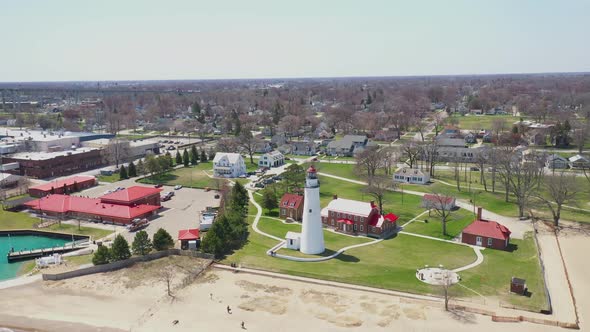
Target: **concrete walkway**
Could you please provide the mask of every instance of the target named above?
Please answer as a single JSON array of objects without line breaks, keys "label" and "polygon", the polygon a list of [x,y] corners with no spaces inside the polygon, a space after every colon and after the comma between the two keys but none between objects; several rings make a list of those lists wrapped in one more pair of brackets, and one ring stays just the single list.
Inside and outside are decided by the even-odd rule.
[{"label": "concrete walkway", "polygon": [[483,254],[480,252],[486,248],[479,248],[471,246],[474,251],[477,257],[476,261],[472,263],[462,267],[451,270],[456,273],[473,268],[483,263],[484,259]]}]

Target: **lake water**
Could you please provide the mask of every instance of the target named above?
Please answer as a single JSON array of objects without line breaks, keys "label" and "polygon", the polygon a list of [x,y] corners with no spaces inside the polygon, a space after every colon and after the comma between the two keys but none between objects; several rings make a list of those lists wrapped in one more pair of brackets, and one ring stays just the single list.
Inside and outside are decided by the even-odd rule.
[{"label": "lake water", "polygon": [[64,239],[52,238],[34,235],[13,235],[9,236],[2,234],[0,237],[0,280],[10,279],[16,277],[19,269],[23,262],[8,263],[7,259],[7,255],[12,247],[15,251],[29,249],[51,248],[57,246],[62,246],[67,243],[72,241],[68,239]]}]

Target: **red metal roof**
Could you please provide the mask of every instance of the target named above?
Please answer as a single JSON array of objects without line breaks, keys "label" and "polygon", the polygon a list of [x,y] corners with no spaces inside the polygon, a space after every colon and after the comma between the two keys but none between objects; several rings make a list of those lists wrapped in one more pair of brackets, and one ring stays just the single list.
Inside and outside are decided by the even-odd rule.
[{"label": "red metal roof", "polygon": [[494,221],[475,220],[472,224],[463,229],[463,233],[471,234],[473,235],[504,240],[508,239],[511,233],[508,228]]},{"label": "red metal roof", "polygon": [[159,193],[163,190],[159,188],[139,186],[133,186],[122,190],[118,191],[99,197],[103,200],[123,202],[129,203],[146,197],[155,194]]},{"label": "red metal roof", "polygon": [[389,213],[384,216],[384,219],[389,221],[392,222],[396,222],[399,217],[396,215],[392,213]]},{"label": "red metal roof", "polygon": [[308,169],[307,172],[310,173],[316,173],[316,170],[312,164]]},{"label": "red metal roof", "polygon": [[77,212],[90,214],[105,217],[111,217],[127,219],[132,219],[145,214],[159,209],[159,206],[142,204],[135,206],[120,205],[116,204],[104,203],[99,199],[88,198],[75,196],[61,195],[56,194],[47,196],[43,198],[35,200],[25,203],[25,205],[33,209],[45,211],[64,213],[69,212]]},{"label": "red metal roof", "polygon": [[298,209],[300,205],[303,201],[303,196],[295,194],[287,193],[285,193],[281,199],[279,208],[284,208],[286,207]]},{"label": "red metal roof", "polygon": [[351,220],[347,219],[340,219],[336,221],[339,223],[345,223],[349,225],[351,225],[355,223]]},{"label": "red metal roof", "polygon": [[49,192],[53,188],[60,188],[64,186],[64,184],[69,187],[75,183],[84,183],[90,181],[96,181],[96,177],[92,176],[78,175],[80,176],[75,176],[60,180],[52,181],[39,185],[28,188],[30,189]]},{"label": "red metal roof", "polygon": [[199,229],[186,229],[184,230],[179,230],[178,237],[179,240],[195,240],[199,239]]}]

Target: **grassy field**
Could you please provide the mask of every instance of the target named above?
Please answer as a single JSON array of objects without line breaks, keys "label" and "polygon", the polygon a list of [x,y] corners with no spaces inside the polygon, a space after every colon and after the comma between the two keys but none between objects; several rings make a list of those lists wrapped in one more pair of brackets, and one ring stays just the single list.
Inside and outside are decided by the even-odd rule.
[{"label": "grassy field", "polygon": [[219,180],[211,178],[204,172],[212,173],[213,164],[209,162],[206,163],[199,163],[198,165],[185,168],[181,168],[173,170],[161,175],[157,175],[141,179],[137,182],[148,184],[178,185],[179,184],[186,187],[199,188],[203,188],[207,187],[212,188],[217,188],[218,182],[221,184],[223,179]]},{"label": "grassy field", "polygon": [[[35,229],[35,225],[41,223],[40,219],[33,217],[26,213],[22,212],[12,212],[0,210],[0,230],[29,229]],[[101,238],[113,232],[112,231],[88,227],[80,227],[79,230],[77,225],[61,224],[54,224],[54,225],[38,230],[46,231],[50,231],[62,233],[85,235],[93,237],[95,239]]]},{"label": "grassy field", "polygon": [[[528,233],[523,240],[513,239],[509,240],[515,247],[513,252],[489,249],[483,250],[484,258],[484,262],[480,265],[472,269],[461,272],[462,282],[465,286],[476,290],[485,296],[493,296],[497,297],[501,300],[531,310],[538,310],[545,309],[547,296],[543,284],[543,278],[535,244],[532,234]],[[510,281],[512,276],[526,279],[527,287],[532,296],[528,297],[511,294],[509,292]]]},{"label": "grassy field", "polygon": [[99,182],[106,182],[113,183],[119,181],[120,181],[120,177],[118,173],[114,173],[111,175],[98,175],[97,178]]},{"label": "grassy field", "polygon": [[454,115],[447,118],[446,123],[449,124],[451,119],[456,119],[458,122],[458,127],[462,129],[473,130],[487,129],[490,130],[492,129],[492,125],[494,121],[500,119],[506,122],[505,127],[508,131],[512,126],[513,123],[520,120],[520,117],[515,117],[511,115],[472,115],[464,116],[458,115]]},{"label": "grassy field", "polygon": [[[404,227],[404,231],[414,233],[445,239],[452,239],[458,236],[464,228],[473,222],[475,218],[474,214],[472,212],[461,209],[453,212],[447,219],[446,228],[447,226],[447,235],[443,235],[442,230],[441,218],[434,212],[429,217],[427,213],[419,219]],[[428,220],[427,224],[424,220]]]}]

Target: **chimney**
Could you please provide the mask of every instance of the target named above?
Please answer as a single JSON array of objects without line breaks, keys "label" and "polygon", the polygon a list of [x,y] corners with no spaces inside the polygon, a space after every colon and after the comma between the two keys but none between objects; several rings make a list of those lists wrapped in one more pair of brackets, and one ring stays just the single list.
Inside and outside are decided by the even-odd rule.
[{"label": "chimney", "polygon": [[375,201],[373,200],[371,200],[370,203],[371,207],[377,207],[375,205]]},{"label": "chimney", "polygon": [[336,194],[334,194],[333,197],[334,200],[338,199],[338,195]]},{"label": "chimney", "polygon": [[482,220],[482,207],[477,207],[477,220]]}]

